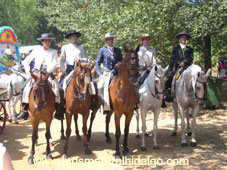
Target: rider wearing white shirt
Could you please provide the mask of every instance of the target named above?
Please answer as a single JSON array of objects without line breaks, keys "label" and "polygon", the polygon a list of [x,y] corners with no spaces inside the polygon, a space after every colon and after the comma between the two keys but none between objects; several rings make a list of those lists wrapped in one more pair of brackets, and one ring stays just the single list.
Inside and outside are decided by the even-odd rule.
[{"label": "rider wearing white shirt", "polygon": [[[26,74],[29,74],[30,68],[29,64],[30,64],[33,59],[35,60],[34,72],[37,73],[41,70],[45,71],[43,72],[51,73],[56,69],[57,61],[57,51],[53,49],[50,48],[51,42],[56,38],[53,38],[49,33],[45,33],[41,35],[41,38],[36,39],[41,42],[42,46],[37,48],[29,54],[29,56],[21,63],[24,65]],[[60,120],[64,119],[64,114],[63,116],[64,110],[64,106],[61,99],[62,99],[60,95],[61,93],[61,88],[57,80],[50,74],[51,78],[48,79],[51,84],[52,89],[55,95],[56,110],[55,117],[56,118]],[[21,90],[21,96],[22,110],[18,117],[19,119],[23,117],[25,116],[23,115],[28,115],[28,109],[29,95],[32,88],[33,82],[31,78],[29,78],[24,84],[24,85]]]}]

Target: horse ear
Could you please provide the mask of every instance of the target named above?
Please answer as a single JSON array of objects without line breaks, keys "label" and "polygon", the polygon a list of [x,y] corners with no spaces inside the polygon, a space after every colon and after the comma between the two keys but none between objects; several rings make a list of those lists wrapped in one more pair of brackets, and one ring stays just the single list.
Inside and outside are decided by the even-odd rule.
[{"label": "horse ear", "polygon": [[30,72],[30,73],[32,77],[35,81],[38,79],[38,76],[31,71]]},{"label": "horse ear", "polygon": [[50,73],[48,73],[44,75],[44,80],[47,80],[49,76]]},{"label": "horse ear", "polygon": [[156,64],[154,70],[155,68],[155,73],[158,69]]},{"label": "horse ear", "polygon": [[136,48],[135,52],[138,53],[138,52],[140,48],[139,44]]},{"label": "horse ear", "polygon": [[206,74],[206,77],[211,76],[211,69],[209,69]]},{"label": "horse ear", "polygon": [[129,50],[128,49],[125,44],[124,46],[123,44],[123,48],[126,54],[127,53],[128,53]]},{"label": "horse ear", "polygon": [[166,73],[167,69],[168,71],[169,65],[164,68],[164,73]]}]

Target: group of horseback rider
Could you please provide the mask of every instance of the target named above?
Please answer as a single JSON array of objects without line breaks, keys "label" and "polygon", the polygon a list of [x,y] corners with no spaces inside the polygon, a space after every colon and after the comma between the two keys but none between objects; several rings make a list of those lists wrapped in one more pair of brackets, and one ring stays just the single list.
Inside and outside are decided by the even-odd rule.
[{"label": "group of horseback rider", "polygon": [[[73,30],[66,34],[65,38],[69,40],[69,44],[63,45],[61,49],[60,62],[60,67],[62,71],[62,74],[59,82],[54,78],[53,73],[57,65],[57,51],[50,48],[51,42],[56,39],[51,34],[47,33],[42,34],[42,36],[36,40],[41,41],[42,46],[32,51],[22,63],[24,65],[26,73],[29,74],[30,69],[29,65],[32,60],[35,60],[35,65],[33,71],[36,73],[40,70],[50,74],[49,82],[55,95],[56,110],[55,117],[60,120],[64,119],[64,92],[67,86],[67,82],[72,76],[72,74],[78,60],[87,62],[88,60],[83,47],[77,44],[77,40],[81,35],[81,33]],[[117,37],[113,33],[108,33],[101,39],[106,42],[106,46],[100,48],[96,58],[96,64],[95,62],[96,71],[99,76],[99,79],[97,84],[98,94],[103,100],[104,104],[104,114],[110,112],[110,105],[108,87],[113,76],[117,74],[120,67],[123,56],[120,48],[114,47],[114,41]],[[172,51],[169,64],[169,71],[170,73],[167,79],[166,84],[167,97],[164,99],[169,102],[172,102],[171,89],[172,80],[176,73],[181,74],[186,68],[192,64],[193,58],[193,49],[187,46],[186,41],[192,38],[187,32],[180,32],[175,37],[181,42],[172,48]],[[143,34],[138,40],[142,45],[138,52],[140,76],[138,80],[138,85],[142,84],[148,75],[153,65],[157,63],[156,58],[156,53],[154,49],[149,47],[151,42],[154,38],[149,34]],[[20,119],[28,116],[28,102],[30,91],[32,88],[33,82],[31,78],[25,82],[21,92],[22,112],[16,117]],[[162,107],[166,107],[164,100],[163,101]],[[92,95],[96,94],[94,91]]]}]

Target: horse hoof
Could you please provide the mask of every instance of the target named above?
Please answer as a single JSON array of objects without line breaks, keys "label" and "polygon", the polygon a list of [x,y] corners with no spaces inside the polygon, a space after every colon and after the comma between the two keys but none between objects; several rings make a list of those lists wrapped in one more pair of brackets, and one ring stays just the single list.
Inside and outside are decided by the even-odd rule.
[{"label": "horse hoof", "polygon": [[193,147],[196,147],[197,146],[196,142],[192,142],[189,144]]},{"label": "horse hoof", "polygon": [[108,143],[112,143],[112,141],[110,137],[108,138],[106,138],[106,142]]},{"label": "horse hoof", "polygon": [[46,157],[47,160],[52,160],[53,159],[51,154],[48,154]]},{"label": "horse hoof", "polygon": [[116,154],[115,155],[115,159],[122,159],[121,155],[120,154],[120,153]]},{"label": "horse hoof", "polygon": [[28,160],[29,165],[30,164],[34,164],[34,161],[32,157],[29,157]]},{"label": "horse hoof", "polygon": [[140,138],[140,135],[136,135],[136,138]]},{"label": "horse hoof", "polygon": [[149,134],[147,133],[144,134],[146,135],[144,136],[149,137]]},{"label": "horse hoof", "polygon": [[77,141],[81,141],[81,136],[78,136],[76,137]]},{"label": "horse hoof", "polygon": [[141,151],[147,151],[146,148],[146,147],[141,146]]},{"label": "horse hoof", "polygon": [[130,156],[129,151],[123,151],[123,155],[127,157]]},{"label": "horse hoof", "polygon": [[15,122],[12,123],[14,124],[19,124],[17,121]]},{"label": "horse hoof", "polygon": [[68,158],[67,154],[62,154],[61,158],[63,159],[67,159]]},{"label": "horse hoof", "polygon": [[12,119],[8,119],[8,122],[12,123]]},{"label": "horse hoof", "polygon": [[63,134],[60,139],[63,140],[65,140],[65,136]]},{"label": "horse hoof", "polygon": [[86,148],[85,151],[86,156],[87,155],[92,153],[90,149]]},{"label": "horse hoof", "polygon": [[181,143],[182,148],[183,147],[187,147],[189,145],[186,143]]},{"label": "horse hoof", "polygon": [[188,132],[187,135],[190,136],[192,135],[192,132]]},{"label": "horse hoof", "polygon": [[172,132],[172,136],[177,136],[177,132]]},{"label": "horse hoof", "polygon": [[160,149],[159,146],[154,146],[153,149],[155,150],[159,150]]}]

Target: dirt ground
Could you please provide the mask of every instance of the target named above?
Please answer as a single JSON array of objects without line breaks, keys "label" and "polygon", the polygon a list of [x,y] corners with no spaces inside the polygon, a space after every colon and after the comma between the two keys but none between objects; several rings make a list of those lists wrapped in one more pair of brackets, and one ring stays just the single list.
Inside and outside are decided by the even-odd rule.
[{"label": "dirt ground", "polygon": [[[60,121],[54,119],[51,126],[51,132],[54,144],[51,148],[53,159],[52,161],[45,160],[46,141],[45,136],[45,124],[40,121],[39,130],[39,134],[38,145],[35,149],[35,164],[30,166],[27,162],[31,147],[31,136],[32,128],[29,120],[21,120],[18,125],[7,123],[6,128],[0,136],[0,142],[6,146],[8,151],[11,156],[13,164],[16,170],[62,170],[60,169],[69,170],[77,168],[86,169],[123,169],[127,170],[134,169],[214,169],[227,169],[227,127],[226,116],[227,102],[225,101],[216,109],[202,109],[197,116],[197,124],[196,131],[197,147],[190,147],[190,137],[187,137],[188,147],[181,148],[181,135],[180,124],[178,125],[179,133],[175,138],[171,136],[174,124],[172,109],[169,104],[167,109],[162,109],[159,117],[158,128],[158,141],[160,148],[159,150],[153,150],[153,143],[152,133],[153,125],[153,114],[150,112],[147,117],[147,126],[149,133],[149,137],[146,137],[147,151],[143,153],[140,149],[141,139],[135,139],[136,125],[136,120],[135,115],[132,119],[130,126],[130,131],[128,143],[131,156],[121,162],[114,159],[115,139],[115,128],[113,115],[110,124],[110,135],[113,142],[110,144],[106,143],[104,135],[105,127],[105,117],[98,111],[93,126],[93,131],[91,140],[88,147],[92,150],[92,155],[84,155],[83,141],[76,141],[74,122],[72,125],[72,131],[69,143],[69,151],[68,149],[69,158],[64,160],[60,157],[63,152],[64,140],[60,140]],[[122,117],[121,124],[121,144],[123,142],[124,124],[124,117]],[[82,136],[82,131],[81,127],[82,121],[81,116],[78,117],[80,132]],[[227,93],[223,93],[224,97]],[[123,148],[121,147],[121,153]]]}]

